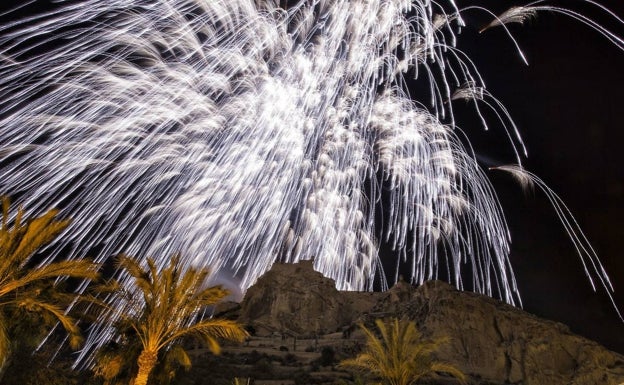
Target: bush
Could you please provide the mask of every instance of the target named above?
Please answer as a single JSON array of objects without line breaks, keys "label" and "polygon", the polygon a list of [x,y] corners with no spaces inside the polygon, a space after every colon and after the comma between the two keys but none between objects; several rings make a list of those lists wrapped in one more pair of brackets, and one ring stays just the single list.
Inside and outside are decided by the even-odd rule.
[{"label": "bush", "polygon": [[332,366],[336,361],[334,348],[328,346],[324,346],[321,350],[321,356],[318,360],[319,365],[324,366]]},{"label": "bush", "polygon": [[297,358],[294,354],[290,353],[286,355],[281,360],[283,365],[293,365],[297,363]]}]

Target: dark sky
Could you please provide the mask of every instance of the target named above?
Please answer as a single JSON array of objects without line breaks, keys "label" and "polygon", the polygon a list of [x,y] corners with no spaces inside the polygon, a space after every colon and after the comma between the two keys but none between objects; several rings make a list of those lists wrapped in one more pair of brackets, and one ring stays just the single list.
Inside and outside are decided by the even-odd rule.
[{"label": "dark sky", "polygon": [[[620,309],[624,309],[624,263],[621,243],[624,235],[624,163],[621,157],[624,140],[624,110],[622,92],[624,88],[624,53],[593,30],[567,17],[551,13],[541,13],[525,26],[514,26],[510,29],[528,58],[529,66],[523,64],[512,43],[501,29],[487,31],[480,35],[470,28],[464,29],[459,44],[477,64],[491,92],[508,108],[519,128],[528,148],[529,156],[524,162],[525,167],[539,176],[566,202],[600,257],[615,286],[615,297]],[[512,260],[526,310],[543,317],[565,323],[575,332],[597,340],[611,349],[624,353],[624,323],[619,320],[604,292],[593,293],[573,248],[545,197],[539,190],[526,194],[509,176],[499,172],[490,172],[489,176],[498,192],[512,232]],[[462,112],[460,125],[468,132],[478,154],[500,164],[513,162],[513,154],[504,139],[491,131],[483,134],[469,113]],[[567,6],[593,16],[618,35],[624,37],[624,28],[578,1],[560,1],[551,3]],[[460,5],[478,3],[501,12],[513,2],[465,0]],[[467,22],[481,26],[491,18],[478,12],[466,13]],[[607,5],[620,16],[624,16],[624,3],[612,1]]]},{"label": "dark sky", "polygon": [[[460,34],[459,45],[479,67],[489,89],[508,109],[521,131],[530,155],[524,162],[525,167],[539,176],[564,199],[598,253],[613,281],[616,291],[615,297],[620,309],[624,309],[624,266],[621,243],[624,238],[624,164],[620,158],[624,141],[624,97],[624,53],[591,29],[564,16],[542,12],[538,17],[524,26],[512,26],[511,30],[529,60],[529,67],[523,64],[512,43],[500,28],[478,34],[474,28],[468,27]],[[500,172],[490,172],[489,176],[498,192],[512,232],[512,260],[526,310],[543,317],[565,323],[574,331],[598,341],[611,349],[624,353],[624,323],[619,320],[604,292],[592,293],[573,247],[542,192],[525,194],[512,178]],[[457,108],[458,124],[468,133],[477,153],[490,163],[484,166],[514,162],[513,153],[500,128],[493,124],[490,132],[484,133],[478,124],[472,108]],[[624,28],[578,1],[569,0],[552,3],[572,7],[596,18],[620,36],[624,36]],[[479,4],[498,13],[519,2],[495,0],[460,0],[459,6]],[[464,15],[468,24],[481,27],[492,19],[483,12],[472,11]],[[611,9],[624,17],[624,1],[609,1]]]}]

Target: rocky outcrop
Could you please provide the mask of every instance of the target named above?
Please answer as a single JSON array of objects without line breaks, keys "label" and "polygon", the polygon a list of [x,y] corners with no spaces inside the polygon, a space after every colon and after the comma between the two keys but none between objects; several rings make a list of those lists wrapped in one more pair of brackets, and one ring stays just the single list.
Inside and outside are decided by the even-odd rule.
[{"label": "rocky outcrop", "polygon": [[[303,261],[293,264],[274,264],[270,271],[258,279],[255,285],[249,288],[241,304],[241,314],[238,321],[252,326],[257,334],[263,336],[274,334],[288,335],[298,337],[306,337],[339,331],[346,325],[351,325],[361,313],[362,305],[353,305],[353,299],[348,295],[341,294],[336,288],[334,280],[325,277],[313,269],[313,261]],[[365,308],[374,304],[375,300],[363,300],[367,305],[362,306]]]},{"label": "rocky outcrop", "polygon": [[439,351],[439,358],[454,363],[473,378],[482,383],[536,385],[558,384],[573,385],[606,384],[615,385],[624,382],[624,356],[607,350],[599,344],[574,334],[563,324],[541,319],[509,305],[485,296],[458,291],[444,282],[428,282],[415,290],[410,300],[403,302],[396,312],[396,316],[405,316],[416,321],[421,331],[428,337],[449,336],[449,343]]},{"label": "rocky outcrop", "polygon": [[473,384],[564,385],[589,385],[593,384],[618,385],[624,382],[624,356],[610,351],[596,343],[572,333],[565,325],[541,319],[504,303],[478,294],[458,291],[443,282],[433,281],[416,288],[402,281],[386,293],[337,292],[334,281],[313,270],[311,260],[294,264],[277,264],[248,290],[241,305],[239,321],[251,325],[260,336],[278,333],[299,337],[349,330],[358,322],[368,323],[376,318],[393,316],[410,318],[416,322],[425,337],[448,337],[450,341],[439,350],[438,358],[458,366],[469,376]]}]

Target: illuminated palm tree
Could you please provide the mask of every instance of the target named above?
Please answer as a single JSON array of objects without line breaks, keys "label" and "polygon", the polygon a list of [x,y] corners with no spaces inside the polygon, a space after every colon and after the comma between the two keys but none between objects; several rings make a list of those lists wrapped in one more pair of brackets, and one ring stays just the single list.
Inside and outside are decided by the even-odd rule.
[{"label": "illuminated palm tree", "polygon": [[[110,341],[99,349],[95,356],[94,374],[104,380],[104,385],[126,385],[137,376],[137,360],[142,350],[142,344],[136,333],[127,322],[118,321],[114,325],[115,333],[119,338],[115,341]],[[150,382],[162,385],[169,385],[174,378],[178,368],[189,370],[191,366],[191,361],[187,353],[181,345],[174,345],[169,349],[159,352],[157,364],[149,375]]]},{"label": "illuminated palm tree", "polygon": [[351,368],[369,374],[384,385],[412,385],[424,377],[435,376],[439,373],[447,373],[464,383],[465,377],[461,371],[452,365],[435,360],[432,355],[446,339],[424,341],[421,334],[413,321],[392,319],[387,322],[377,319],[375,323],[381,335],[381,339],[376,336],[374,332],[361,325],[361,328],[365,333],[367,341],[363,352],[353,359],[349,359],[341,362],[342,367]]},{"label": "illuminated palm tree", "polygon": [[70,220],[56,220],[57,210],[51,210],[33,219],[25,220],[23,211],[20,207],[13,219],[9,214],[10,203],[8,198],[2,198],[2,222],[0,228],[0,373],[6,365],[12,350],[19,341],[15,340],[16,329],[25,329],[21,323],[26,318],[35,317],[39,326],[51,326],[59,322],[68,333],[71,347],[77,348],[82,339],[74,319],[67,314],[66,307],[76,299],[75,295],[60,292],[58,278],[67,277],[93,280],[98,276],[98,266],[89,260],[64,260],[38,265],[33,259],[39,249],[54,240],[69,224]]},{"label": "illuminated palm tree", "polygon": [[[219,286],[205,287],[205,281],[209,274],[208,269],[182,268],[179,255],[171,257],[169,266],[159,271],[154,259],[148,257],[146,269],[132,258],[125,256],[119,258],[119,267],[130,276],[133,287],[141,295],[136,295],[120,289],[114,292],[111,299],[111,309],[123,309],[123,313],[114,315],[132,336],[140,342],[140,352],[136,360],[136,374],[133,385],[145,385],[151,373],[158,362],[159,354],[166,352],[175,353],[176,360],[185,366],[190,365],[190,360],[183,349],[175,345],[187,336],[204,342],[213,353],[220,354],[219,339],[242,341],[249,335],[238,323],[229,320],[200,317],[203,310],[219,302],[230,293]],[[105,360],[111,360],[114,356],[110,355],[96,367],[96,373],[106,374],[109,380],[116,374],[115,361],[110,362],[108,368]]]}]

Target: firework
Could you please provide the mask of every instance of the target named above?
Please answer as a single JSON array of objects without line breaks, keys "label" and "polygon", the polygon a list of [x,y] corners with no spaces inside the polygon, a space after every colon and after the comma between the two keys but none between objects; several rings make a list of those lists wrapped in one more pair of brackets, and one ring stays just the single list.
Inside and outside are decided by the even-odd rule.
[{"label": "firework", "polygon": [[[457,34],[464,25],[462,11],[450,0],[442,4],[421,0],[307,0],[285,4],[246,0],[87,0],[78,2],[61,1],[51,10],[0,26],[0,95],[3,101],[0,108],[0,188],[34,214],[55,206],[74,219],[64,238],[47,251],[50,259],[67,252],[72,259],[91,253],[99,263],[120,252],[142,258],[153,255],[163,267],[171,254],[181,251],[185,263],[211,267],[216,274],[236,275],[244,291],[276,261],[292,262],[313,258],[316,269],[335,280],[340,289],[369,290],[380,273],[379,242],[391,243],[399,259],[411,264],[411,281],[420,283],[445,271],[456,286],[500,297],[512,304],[520,300],[509,259],[509,233],[496,195],[465,142],[457,137],[450,99],[468,99],[495,106],[520,164],[524,146],[506,110],[488,94],[478,71],[467,57],[455,48]],[[536,10],[551,9],[578,18],[622,47],[622,41],[583,15],[537,2],[528,7],[516,7],[495,20],[491,26],[522,21]],[[589,277],[597,277],[611,291],[607,275],[563,206],[563,218],[580,252]],[[424,109],[405,88],[405,76],[427,77],[430,88]],[[536,179],[519,167],[505,169],[526,178]],[[462,282],[462,268],[471,272],[472,282]]]}]

